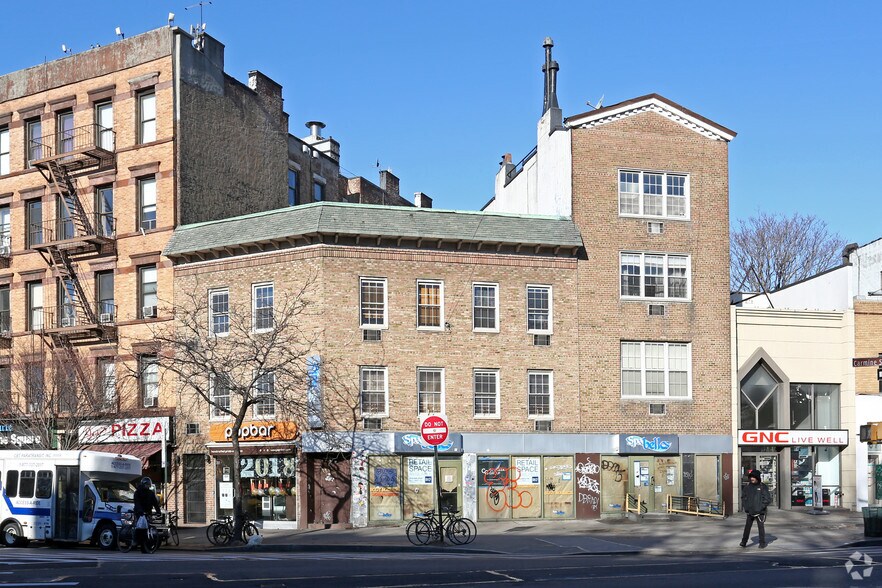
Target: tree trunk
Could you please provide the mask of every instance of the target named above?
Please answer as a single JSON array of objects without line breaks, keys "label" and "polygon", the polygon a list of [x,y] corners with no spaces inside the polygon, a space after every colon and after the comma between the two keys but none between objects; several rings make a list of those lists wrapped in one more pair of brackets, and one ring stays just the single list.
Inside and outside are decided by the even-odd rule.
[{"label": "tree trunk", "polygon": [[233,425],[231,438],[233,451],[233,465],[232,469],[233,479],[233,521],[232,542],[236,543],[241,541],[244,522],[243,498],[241,491],[241,470],[239,434],[241,425],[247,412],[247,405],[244,405],[237,415]]}]

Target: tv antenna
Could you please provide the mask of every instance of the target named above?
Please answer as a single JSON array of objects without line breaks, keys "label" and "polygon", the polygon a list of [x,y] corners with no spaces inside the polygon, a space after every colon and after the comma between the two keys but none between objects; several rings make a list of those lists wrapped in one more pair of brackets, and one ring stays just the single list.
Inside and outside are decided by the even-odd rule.
[{"label": "tv antenna", "polygon": [[197,50],[201,50],[203,45],[203,38],[206,28],[206,24],[204,21],[203,14],[204,6],[213,4],[211,0],[200,0],[198,3],[185,7],[185,10],[189,11],[196,8],[198,5],[200,13],[200,17],[199,24],[190,27],[191,34],[195,37],[193,45]]},{"label": "tv antenna", "polygon": [[605,97],[604,93],[597,101],[596,105],[591,103],[590,101],[586,101],[586,104],[590,107],[596,110],[601,108],[602,106],[603,101]]},{"label": "tv antenna", "polygon": [[205,26],[203,15],[203,10],[205,5],[211,5],[213,1],[209,0],[200,0],[198,3],[185,7],[185,10],[190,11],[188,10],[194,9],[198,6],[200,11],[199,22],[199,26],[196,27],[204,30]]}]

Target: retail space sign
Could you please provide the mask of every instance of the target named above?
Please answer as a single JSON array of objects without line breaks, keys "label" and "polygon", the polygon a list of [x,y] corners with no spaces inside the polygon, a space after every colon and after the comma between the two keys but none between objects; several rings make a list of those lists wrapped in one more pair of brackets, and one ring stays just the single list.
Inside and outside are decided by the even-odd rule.
[{"label": "retail space sign", "polygon": [[[395,453],[399,454],[418,453],[430,453],[434,451],[433,446],[424,442],[420,433],[395,433],[394,440]],[[448,434],[447,440],[443,443],[437,446],[439,453],[452,454],[463,454],[463,445],[462,434],[456,433]]]},{"label": "retail space sign", "polygon": [[407,465],[407,479],[408,485],[433,485],[434,460],[430,457],[409,457],[406,459]]},{"label": "retail space sign", "polygon": [[[238,437],[240,442],[283,441],[291,441],[296,440],[298,433],[298,428],[296,423],[288,421],[257,421],[253,422],[243,422],[240,428]],[[231,423],[213,423],[210,427],[209,436],[212,442],[232,442],[233,428]]]},{"label": "retail space sign", "polygon": [[80,426],[78,430],[78,438],[80,443],[87,444],[115,443],[154,442],[168,441],[170,437],[170,417],[147,417],[143,418],[122,419],[105,422],[90,422]]},{"label": "retail space sign", "polygon": [[817,445],[828,446],[848,446],[848,430],[738,430],[738,446],[748,445],[805,446]]},{"label": "retail space sign", "polygon": [[627,434],[619,434],[619,455],[636,454],[677,454],[679,451],[679,439],[677,435],[649,435]]}]

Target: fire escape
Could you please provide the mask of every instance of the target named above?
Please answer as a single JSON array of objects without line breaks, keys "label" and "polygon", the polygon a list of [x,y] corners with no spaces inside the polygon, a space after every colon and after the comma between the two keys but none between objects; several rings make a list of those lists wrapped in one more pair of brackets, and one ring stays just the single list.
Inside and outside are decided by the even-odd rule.
[{"label": "fire escape", "polygon": [[28,225],[28,241],[31,249],[38,251],[54,272],[58,289],[57,304],[43,309],[41,335],[63,359],[69,359],[83,385],[90,382],[74,352],[74,346],[116,340],[116,305],[114,299],[98,300],[84,286],[84,276],[79,267],[80,262],[115,253],[116,247],[115,221],[112,211],[103,212],[94,206],[85,207],[77,191],[76,181],[78,177],[116,168],[114,132],[95,124],[66,130],[34,140],[30,152],[36,156],[29,164],[40,171],[52,192],[56,195],[55,218]]}]

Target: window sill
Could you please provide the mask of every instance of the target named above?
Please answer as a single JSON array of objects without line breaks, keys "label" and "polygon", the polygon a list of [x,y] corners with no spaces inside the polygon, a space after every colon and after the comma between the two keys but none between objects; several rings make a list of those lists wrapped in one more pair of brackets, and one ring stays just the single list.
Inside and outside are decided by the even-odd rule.
[{"label": "window sill", "polygon": [[499,420],[501,419],[501,415],[497,414],[495,415],[473,415],[473,419],[478,420]]},{"label": "window sill", "polygon": [[388,413],[381,413],[373,414],[367,413],[363,413],[359,416],[361,420],[366,419],[385,419],[389,418]]},{"label": "window sill", "polygon": [[667,216],[661,215],[631,214],[619,212],[619,218],[626,219],[646,220],[653,221],[663,221],[667,222],[678,221],[689,221],[692,219],[688,216]]},{"label": "window sill", "polygon": [[488,333],[497,334],[501,331],[497,327],[496,329],[474,328],[473,328],[473,332],[478,333]]},{"label": "window sill", "polygon": [[690,298],[672,298],[650,297],[620,296],[620,301],[625,302],[654,303],[691,303],[694,301]]},{"label": "window sill", "polygon": [[527,334],[530,335],[546,335],[551,336],[553,335],[553,331],[549,330],[527,330]]},{"label": "window sill", "polygon": [[365,331],[376,331],[378,330],[383,331],[388,330],[388,325],[360,325],[360,330]]},{"label": "window sill", "polygon": [[528,420],[533,421],[552,421],[554,420],[554,416],[552,415],[528,415]]},{"label": "window sill", "polygon": [[428,326],[417,326],[416,330],[420,332],[444,332],[444,327],[442,326],[435,327],[435,326],[430,327]]},{"label": "window sill", "polygon": [[276,329],[272,328],[268,328],[266,329],[254,329],[253,328],[252,333],[257,334],[264,334],[272,332]]},{"label": "window sill", "polygon": [[663,402],[690,402],[693,400],[691,396],[685,397],[655,396],[621,396],[619,400],[625,401],[646,402],[650,403]]}]

